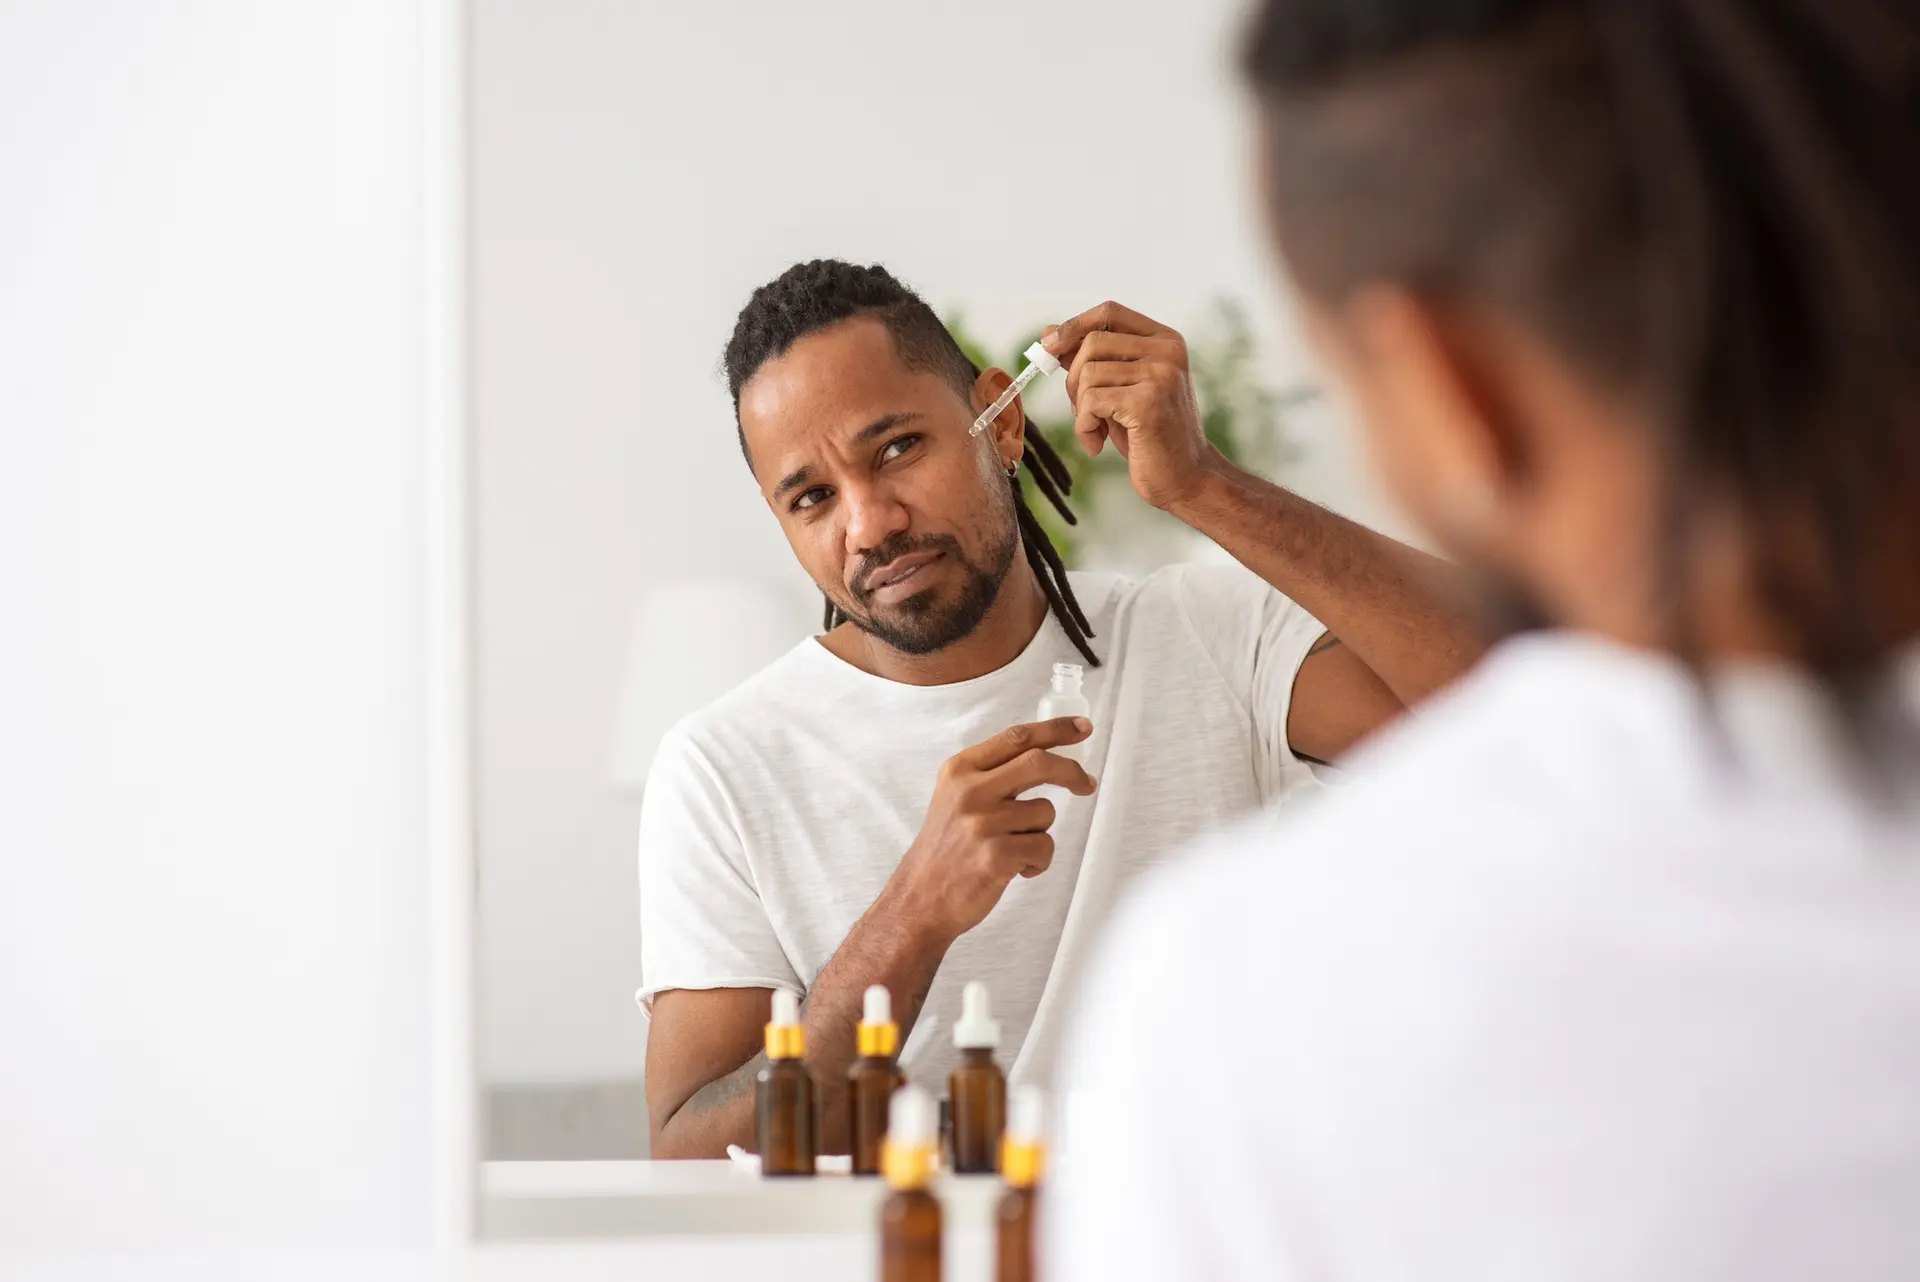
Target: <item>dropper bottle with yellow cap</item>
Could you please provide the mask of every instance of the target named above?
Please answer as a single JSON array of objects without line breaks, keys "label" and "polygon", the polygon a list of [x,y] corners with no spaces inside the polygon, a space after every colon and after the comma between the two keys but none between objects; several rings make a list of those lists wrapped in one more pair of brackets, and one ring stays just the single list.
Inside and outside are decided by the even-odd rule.
[{"label": "dropper bottle with yellow cap", "polygon": [[880,1174],[883,1139],[887,1133],[889,1112],[894,1094],[905,1082],[897,1066],[898,1028],[891,1017],[889,989],[878,984],[865,989],[863,1017],[856,1030],[858,1056],[849,1070],[849,1106],[851,1137],[851,1171],[858,1176]]},{"label": "dropper bottle with yellow cap", "polygon": [[887,1138],[883,1145],[883,1173],[892,1190],[880,1208],[880,1282],[940,1282],[942,1262],[942,1212],[940,1202],[927,1190],[934,1172],[937,1137],[936,1113],[930,1096],[910,1084],[897,1091],[891,1099]]},{"label": "dropper bottle with yellow cap", "polygon": [[805,1064],[805,1031],[800,1022],[796,995],[778,989],[772,995],[772,1019],[766,1026],[765,1047],[768,1063],[756,1076],[756,1133],[763,1176],[812,1176],[816,1173],[817,1121],[814,1082]]},{"label": "dropper bottle with yellow cap", "polygon": [[1036,1235],[1035,1220],[1039,1188],[1044,1166],[1044,1098],[1038,1086],[1022,1086],[1013,1093],[1007,1130],[1002,1147],[1001,1164],[1005,1190],[998,1204],[996,1219],[996,1282],[1033,1282]]}]

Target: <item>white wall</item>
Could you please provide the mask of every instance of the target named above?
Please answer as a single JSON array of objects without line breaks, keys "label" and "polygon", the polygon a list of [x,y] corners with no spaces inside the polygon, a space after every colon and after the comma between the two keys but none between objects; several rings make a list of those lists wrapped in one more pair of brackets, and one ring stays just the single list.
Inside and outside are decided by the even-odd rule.
[{"label": "white wall", "polygon": [[[637,1075],[644,1034],[630,997],[639,975],[632,834],[637,810],[605,789],[604,755],[627,614],[646,585],[667,574],[753,573],[795,582],[798,574],[740,459],[716,358],[749,290],[799,259],[826,254],[886,263],[939,307],[959,305],[996,343],[1111,296],[1180,325],[1222,293],[1250,303],[1280,375],[1301,370],[1242,171],[1246,140],[1229,56],[1239,0],[1112,0],[1100,5],[983,0],[957,6],[880,0],[635,3],[630,0],[476,0],[473,65],[474,362],[478,447],[480,793],[483,1067],[494,1081],[557,1081]],[[1379,513],[1323,415],[1314,463],[1295,480],[1364,519]]]},{"label": "white wall", "polygon": [[168,1246],[426,1245],[431,1221],[424,630],[422,6],[384,0],[0,1],[0,748],[0,1248],[138,1250]]}]

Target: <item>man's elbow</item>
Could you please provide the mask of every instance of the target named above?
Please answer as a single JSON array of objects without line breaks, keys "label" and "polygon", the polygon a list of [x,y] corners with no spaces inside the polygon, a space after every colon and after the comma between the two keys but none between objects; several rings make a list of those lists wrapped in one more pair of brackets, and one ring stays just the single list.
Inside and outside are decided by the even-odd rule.
[{"label": "man's elbow", "polygon": [[696,1125],[702,1119],[682,1106],[662,1115],[650,1113],[649,1124],[650,1155],[656,1159],[675,1160],[725,1159],[730,1136],[713,1127]]}]

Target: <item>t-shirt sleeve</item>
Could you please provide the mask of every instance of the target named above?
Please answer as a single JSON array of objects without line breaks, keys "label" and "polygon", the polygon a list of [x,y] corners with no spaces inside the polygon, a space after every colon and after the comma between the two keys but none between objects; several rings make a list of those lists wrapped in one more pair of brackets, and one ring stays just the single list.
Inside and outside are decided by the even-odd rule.
[{"label": "t-shirt sleeve", "polygon": [[748,864],[732,806],[712,764],[682,730],[664,739],[646,783],[640,823],[639,860],[642,986],[637,998],[650,1015],[653,995],[666,989],[782,988],[799,993],[804,990],[776,936]]},{"label": "t-shirt sleeve", "polygon": [[1287,739],[1287,722],[1295,680],[1309,649],[1325,632],[1324,626],[1305,610],[1243,566],[1182,566],[1178,586],[1181,606],[1200,646],[1248,712],[1257,739],[1259,780],[1264,798],[1271,801],[1293,784],[1314,778],[1308,767],[1295,756]]}]

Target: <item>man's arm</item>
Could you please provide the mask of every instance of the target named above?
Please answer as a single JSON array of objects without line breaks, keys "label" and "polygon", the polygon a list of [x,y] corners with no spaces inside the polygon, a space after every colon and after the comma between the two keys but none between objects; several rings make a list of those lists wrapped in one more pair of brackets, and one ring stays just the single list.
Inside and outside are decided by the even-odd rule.
[{"label": "man's arm", "polygon": [[[755,1149],[755,1077],[766,1062],[763,1039],[772,994],[766,989],[668,990],[655,995],[646,1074],[653,1156],[664,1158],[722,1157],[729,1143]],[[804,1008],[808,1062],[819,1102],[821,1152],[848,1152],[846,1075],[855,1053],[855,1031],[867,986],[882,983],[893,996],[895,1018],[905,1037],[917,1016],[950,941],[912,923],[891,886],[853,928],[815,982]]]},{"label": "man's arm", "polygon": [[1042,343],[1069,366],[1067,388],[1076,412],[1075,431],[1083,446],[1096,455],[1110,440],[1127,459],[1132,482],[1141,496],[1209,537],[1320,621],[1337,641],[1302,663],[1288,725],[1289,740],[1303,755],[1330,758],[1409,703],[1427,696],[1471,665],[1486,647],[1459,601],[1448,564],[1365,528],[1230,464],[1206,441],[1193,391],[1184,341],[1176,331],[1113,303],[1105,303],[1047,332]]},{"label": "man's arm", "polygon": [[[1015,726],[958,754],[943,765],[920,833],[877,898],[823,968],[803,1006],[808,1062],[820,1104],[822,1152],[848,1151],[846,1084],[865,989],[876,982],[888,987],[903,1035],[915,1022],[949,946],[990,912],[1014,877],[1042,875],[1051,863],[1054,805],[1043,798],[1019,800],[1021,794],[1048,783],[1086,797],[1096,784],[1077,763],[1047,750],[1083,741],[1092,729],[1084,720],[1063,719]],[[764,1061],[759,1052],[770,1007],[769,989],[663,990],[655,995],[647,1056],[647,1093],[654,1154],[659,1157],[722,1157],[729,1142],[754,1147],[754,1078]]]},{"label": "man's arm", "polygon": [[1169,512],[1210,538],[1324,624],[1328,631],[1300,667],[1288,716],[1288,740],[1299,753],[1325,760],[1335,757],[1399,710],[1430,695],[1472,665],[1485,645],[1456,602],[1450,565],[1380,534],[1214,457],[1193,486],[1169,506]]}]

